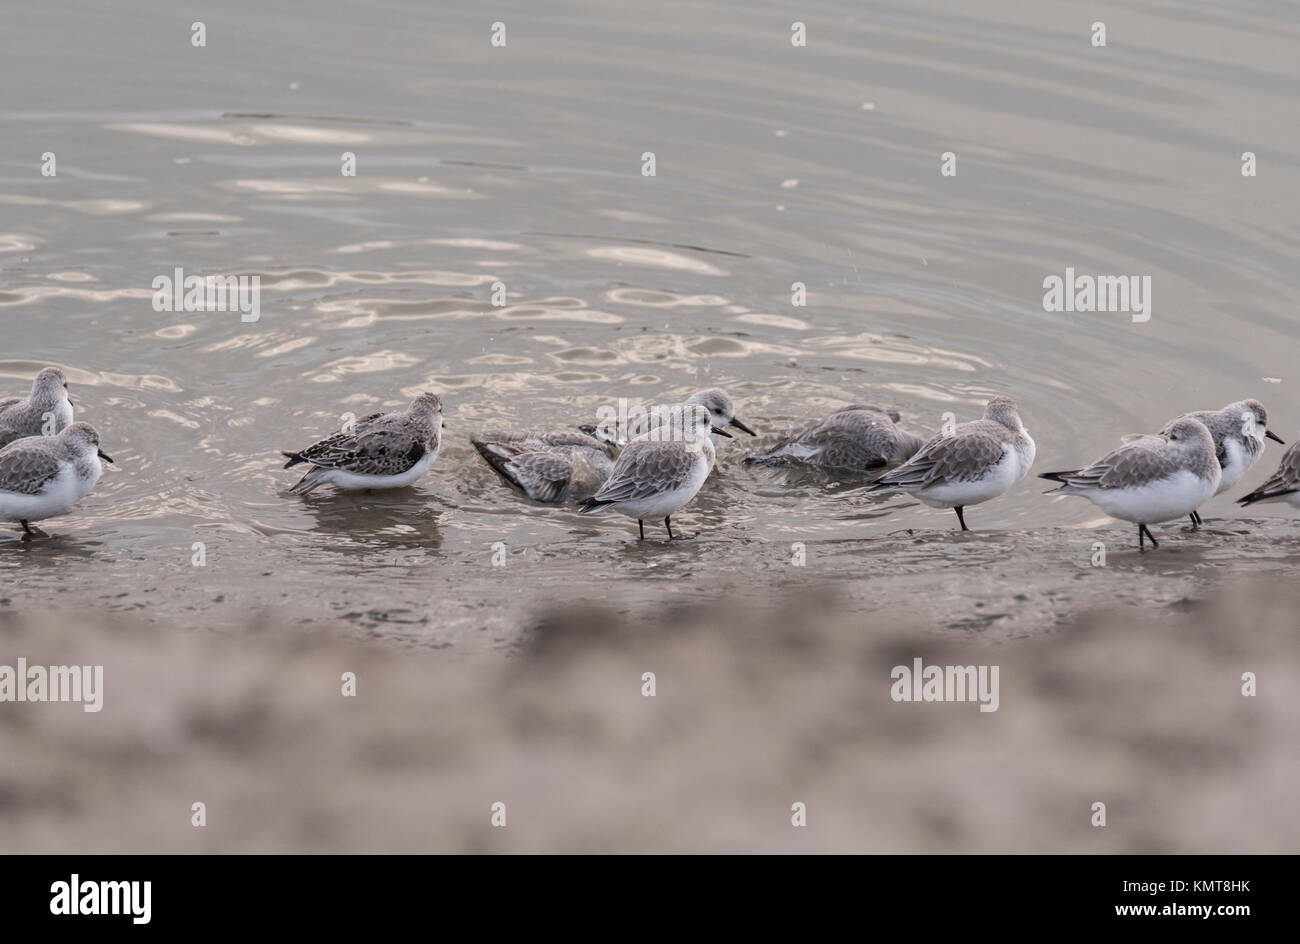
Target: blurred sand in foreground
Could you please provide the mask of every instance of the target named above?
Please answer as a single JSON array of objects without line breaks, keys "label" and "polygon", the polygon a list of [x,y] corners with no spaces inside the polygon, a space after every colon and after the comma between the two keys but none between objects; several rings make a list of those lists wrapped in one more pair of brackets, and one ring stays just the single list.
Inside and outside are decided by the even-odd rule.
[{"label": "blurred sand in foreground", "polygon": [[[1171,620],[1143,623],[1135,610],[1089,614],[1053,637],[995,645],[954,641],[887,613],[864,620],[815,595],[714,603],[635,620],[596,606],[557,607],[539,620],[512,656],[414,652],[265,625],[234,634],[168,630],[87,616],[77,623],[6,616],[0,623],[0,664],[104,664],[104,709],[96,715],[74,704],[0,704],[0,850],[13,852],[739,852],[1300,852],[1300,825],[1292,807],[1300,784],[1300,593],[1239,585]],[[926,663],[1000,665],[1000,710],[981,714],[974,703],[894,703],[889,670],[920,656]],[[342,697],[340,676],[357,673],[357,697]],[[1258,675],[1258,696],[1240,694],[1245,670]],[[191,826],[191,803],[206,803],[207,826]],[[490,825],[490,806],[506,803],[506,828]],[[790,825],[794,802],[807,804],[807,827]],[[1106,803],[1107,826],[1091,826],[1091,805]],[[655,672],[657,695],[642,696],[644,672]]]}]

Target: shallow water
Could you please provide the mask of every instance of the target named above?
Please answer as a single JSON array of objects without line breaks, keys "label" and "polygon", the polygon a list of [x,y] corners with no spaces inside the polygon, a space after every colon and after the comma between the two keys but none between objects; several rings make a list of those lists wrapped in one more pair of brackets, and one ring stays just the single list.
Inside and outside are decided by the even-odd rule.
[{"label": "shallow water", "polygon": [[[498,4],[490,14],[447,3],[313,4],[310,13],[238,1],[207,12],[207,47],[190,45],[190,15],[158,3],[39,5],[7,28],[0,172],[0,389],[18,394],[47,362],[67,369],[81,417],[96,425],[117,464],[72,515],[44,523],[52,538],[29,546],[0,534],[7,606],[49,601],[132,610],[182,626],[234,624],[249,610],[273,609],[415,644],[508,644],[538,598],[575,587],[637,605],[750,580],[804,580],[790,565],[793,542],[809,547],[806,572],[843,579],[866,607],[891,598],[932,601],[947,625],[982,628],[967,599],[974,587],[1022,633],[1053,626],[1077,601],[1051,594],[1102,539],[1129,567],[1123,584],[1092,578],[1093,595],[1170,603],[1217,575],[1292,565],[1300,532],[1286,507],[1260,508],[1241,520],[1231,502],[1275,467],[1276,446],[1235,490],[1202,509],[1216,527],[1198,536],[1163,526],[1161,556],[1128,557],[1134,538],[1081,500],[1044,498],[1035,480],[967,513],[976,536],[952,535],[953,514],[865,494],[851,482],[788,481],[739,464],[752,440],[726,443],[717,475],[679,520],[690,541],[635,543],[635,522],[531,506],[504,488],[467,443],[482,426],[568,428],[622,397],[666,403],[704,386],[723,385],[759,433],[773,434],[852,401],[897,407],[908,429],[931,433],[947,411],[972,419],[991,393],[1012,394],[1038,444],[1036,471],[1075,466],[1178,413],[1255,395],[1288,442],[1300,426],[1295,384],[1300,11],[1291,5],[1143,4],[1081,15],[1067,4],[819,3],[800,9],[809,45],[792,47],[787,8],[736,3]],[[398,406],[426,388],[444,397],[447,448],[417,488],[385,495],[291,497],[278,454],[336,429],[342,415]],[[177,268],[261,276],[261,320],[220,312],[155,312],[151,282]],[[1152,276],[1152,316],[1044,312],[1042,280],[1070,266],[1082,273]],[[1091,20],[1107,23],[1108,46],[1089,44]],[[1257,154],[1258,177],[1241,176],[1241,152]],[[507,25],[506,47],[489,44],[494,19]],[[944,151],[956,153],[957,176],[939,174]],[[791,305],[791,283],[807,285],[808,305]],[[40,176],[43,153],[56,153],[57,176]],[[340,174],[342,152],[356,154],[357,176]],[[641,176],[644,151],[656,154],[656,177]],[[194,541],[206,545],[206,567],[191,566]],[[494,282],[506,285],[507,305],[491,305]],[[506,566],[491,567],[495,543],[505,543]]]}]

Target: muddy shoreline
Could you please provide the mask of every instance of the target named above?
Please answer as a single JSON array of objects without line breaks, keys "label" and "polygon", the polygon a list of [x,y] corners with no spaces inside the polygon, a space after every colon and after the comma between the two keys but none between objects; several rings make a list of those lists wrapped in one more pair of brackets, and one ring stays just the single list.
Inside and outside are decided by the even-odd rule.
[{"label": "muddy shoreline", "polygon": [[[478,548],[453,553],[412,541],[390,544],[379,538],[316,551],[310,567],[285,564],[267,572],[260,557],[210,542],[206,567],[194,567],[188,547],[159,558],[101,546],[76,580],[69,580],[63,558],[72,539],[63,536],[0,545],[0,569],[14,577],[0,597],[0,612],[34,615],[44,610],[133,615],[146,622],[183,630],[230,630],[253,619],[359,638],[389,638],[399,648],[513,649],[540,608],[573,600],[608,602],[630,618],[655,611],[661,601],[727,598],[760,585],[793,594],[813,583],[831,586],[846,606],[866,616],[882,610],[909,613],[956,637],[975,635],[1001,640],[1052,635],[1078,612],[1102,605],[1123,605],[1157,618],[1244,580],[1289,580],[1300,559],[1300,522],[1212,519],[1197,533],[1179,525],[1161,530],[1161,548],[1139,553],[1129,528],[1049,529],[1021,532],[895,531],[875,538],[773,541],[715,526],[690,515],[681,518],[685,539],[636,541],[619,518],[598,532],[572,535],[567,540],[507,548],[502,556],[486,541]],[[1094,566],[1099,542],[1106,547],[1104,566]]]}]

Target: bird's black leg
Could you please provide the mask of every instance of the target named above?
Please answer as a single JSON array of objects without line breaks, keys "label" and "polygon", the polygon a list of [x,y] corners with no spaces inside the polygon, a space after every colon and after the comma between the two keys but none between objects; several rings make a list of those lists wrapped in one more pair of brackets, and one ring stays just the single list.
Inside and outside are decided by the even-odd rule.
[{"label": "bird's black leg", "polygon": [[1197,511],[1193,510],[1189,516],[1194,530],[1198,529],[1201,523],[1201,519]]},{"label": "bird's black leg", "polygon": [[964,520],[963,506],[955,506],[955,510],[960,522],[962,531],[966,531],[970,530],[967,526]]},{"label": "bird's black leg", "polygon": [[642,519],[638,519],[638,523],[640,534],[640,540],[644,540],[644,527]]},{"label": "bird's black leg", "polygon": [[1139,545],[1139,549],[1141,552],[1144,548],[1144,529],[1143,525],[1139,523],[1138,526]]},{"label": "bird's black leg", "polygon": [[1153,549],[1159,546],[1158,542],[1154,537],[1145,524],[1139,524],[1139,529],[1140,549],[1141,547],[1141,541],[1142,533],[1145,532],[1146,536],[1151,542],[1153,546]]},{"label": "bird's black leg", "polygon": [[666,516],[664,520],[665,525],[668,531],[669,539],[672,540],[673,536],[671,529],[670,516]]},{"label": "bird's black leg", "polygon": [[27,520],[21,520],[20,523],[22,526],[24,533],[28,535],[33,535],[35,532],[31,529]]}]

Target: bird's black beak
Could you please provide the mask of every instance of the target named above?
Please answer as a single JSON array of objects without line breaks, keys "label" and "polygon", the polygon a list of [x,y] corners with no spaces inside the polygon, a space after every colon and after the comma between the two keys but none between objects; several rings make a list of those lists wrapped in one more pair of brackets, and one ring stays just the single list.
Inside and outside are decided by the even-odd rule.
[{"label": "bird's black beak", "polygon": [[1265,437],[1274,441],[1285,446],[1285,442],[1278,436],[1270,430],[1266,430]]},{"label": "bird's black beak", "polygon": [[97,450],[97,454],[99,458],[113,465],[113,459],[101,450]]},{"label": "bird's black beak", "polygon": [[733,418],[728,425],[737,428],[751,436],[756,436],[757,434],[745,424],[737,418]]},{"label": "bird's black beak", "polygon": [[715,426],[711,426],[711,430],[713,433],[726,438],[733,438],[730,434],[723,430]]}]

